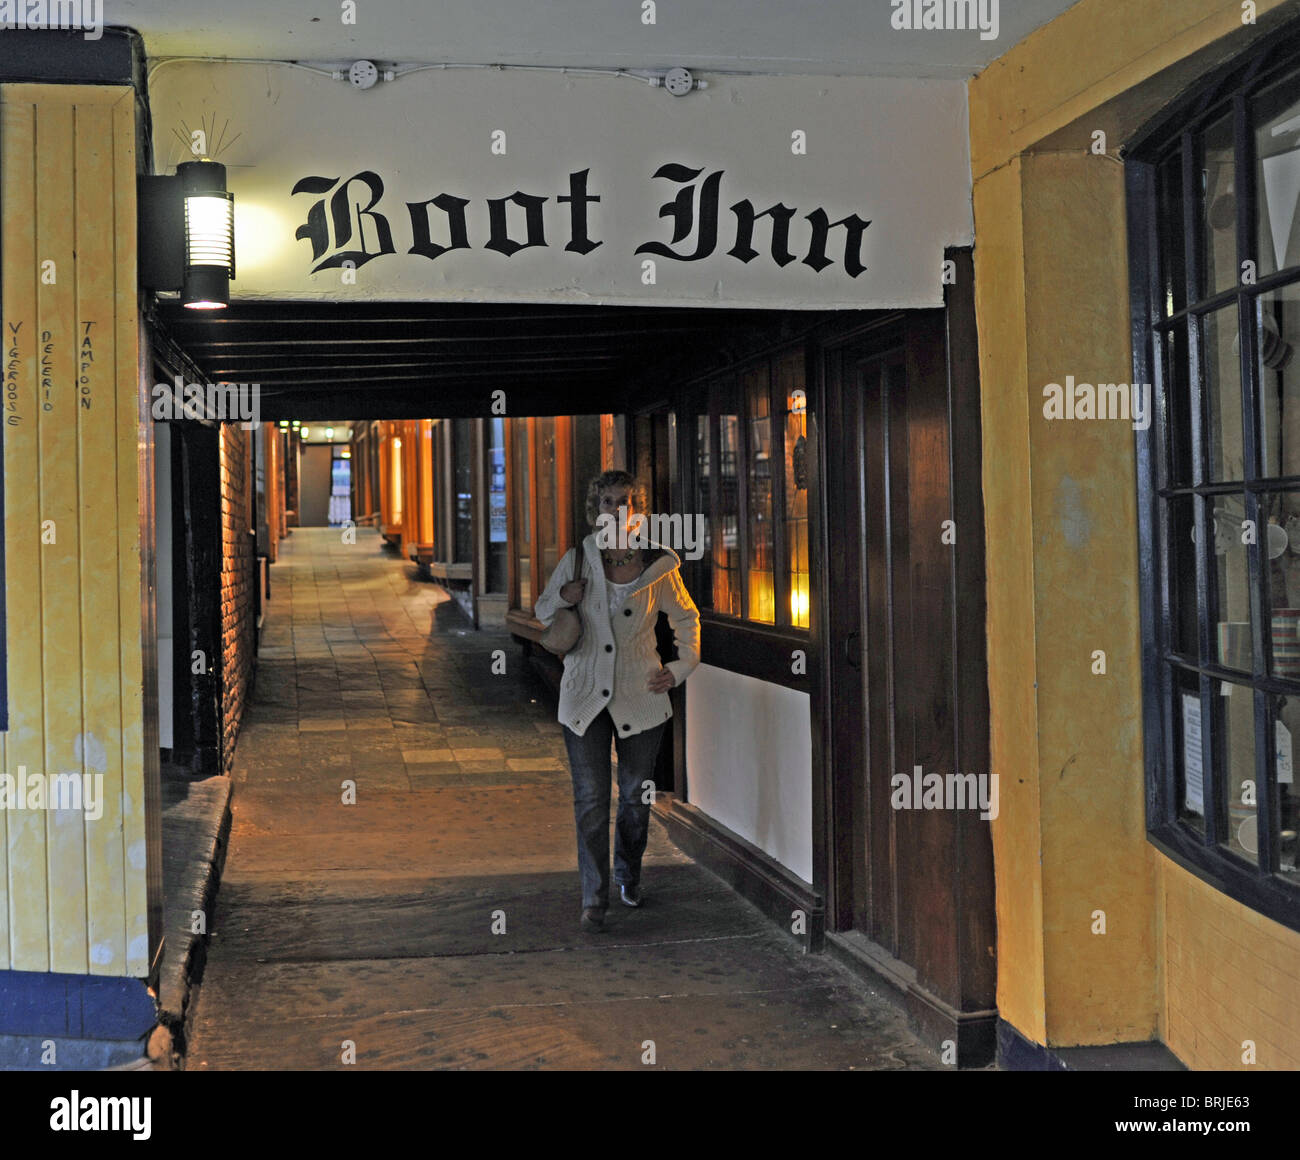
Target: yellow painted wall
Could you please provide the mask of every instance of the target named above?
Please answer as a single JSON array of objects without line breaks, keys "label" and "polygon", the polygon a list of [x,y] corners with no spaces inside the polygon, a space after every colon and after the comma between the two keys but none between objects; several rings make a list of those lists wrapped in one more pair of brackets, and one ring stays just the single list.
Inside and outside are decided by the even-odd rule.
[{"label": "yellow painted wall", "polygon": [[[1127,422],[1046,421],[1041,388],[1070,374],[1090,382],[1127,382],[1131,377],[1123,171],[1114,154],[1126,137],[1199,76],[1299,10],[1297,2],[1258,4],[1259,24],[1243,26],[1241,4],[1199,0],[1137,5],[1121,0],[1083,0],[1001,57],[970,85],[988,575],[989,668],[992,762],[1003,786],[1001,815],[995,822],[1000,1015],[1031,1039],[1054,1046],[1149,1039],[1160,1034],[1192,1066],[1233,1066],[1246,1032],[1210,1036],[1192,1029],[1209,1000],[1230,1024],[1262,1026],[1278,994],[1300,994],[1299,937],[1274,926],[1264,941],[1257,917],[1169,863],[1145,841],[1133,431]],[[1219,938],[1242,947],[1237,997],[1224,998],[1225,974],[1209,960]],[[1285,1066],[1281,1044],[1271,1041],[1258,1066]],[[1109,158],[1086,152],[1097,128],[1107,132]],[[1107,675],[1092,675],[1092,653],[1106,651]],[[1095,911],[1105,911],[1106,934],[1093,934]]]},{"label": "yellow painted wall", "polygon": [[0,810],[0,968],[144,977],[160,933],[147,882],[146,796],[156,794],[157,749],[147,745],[144,725],[140,509],[150,436],[141,421],[136,276],[136,179],[134,91],[122,87],[7,85],[0,87],[0,174],[6,386],[4,406],[5,538],[10,729],[0,737],[0,759],[7,774],[103,774],[103,815],[95,821],[75,811]]},{"label": "yellow painted wall", "polygon": [[[1165,965],[1167,984],[1165,995],[1166,1043],[1189,1067],[1200,1069],[1300,1069],[1300,935],[1238,904],[1164,857],[1156,854],[1157,876],[1166,914]],[[1254,1045],[1255,1064],[1242,1061],[1246,1042]]]}]

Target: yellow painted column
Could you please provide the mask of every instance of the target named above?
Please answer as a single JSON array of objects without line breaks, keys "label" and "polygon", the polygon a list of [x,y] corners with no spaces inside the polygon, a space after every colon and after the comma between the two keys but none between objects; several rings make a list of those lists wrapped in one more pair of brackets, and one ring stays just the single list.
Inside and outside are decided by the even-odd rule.
[{"label": "yellow painted column", "polygon": [[141,500],[151,441],[140,411],[136,255],[136,177],[134,91],[117,86],[7,85],[0,87],[0,195],[3,253],[5,539],[10,727],[2,742],[4,775],[79,783],[81,809],[0,809],[0,886],[0,969],[145,977],[160,939],[160,892],[146,825],[146,797],[156,799],[158,750],[145,744]]},{"label": "yellow painted column", "polygon": [[1043,387],[1072,375],[1082,383],[1127,383],[1131,376],[1123,170],[1109,159],[1074,153],[1023,154],[976,184],[977,306],[981,340],[989,608],[989,657],[993,766],[1007,787],[994,829],[999,941],[999,1012],[1023,1034],[1053,1047],[1143,1040],[1155,1037],[1158,1020],[1153,852],[1145,841],[1134,431],[1129,420],[1053,420],[1045,417]]},{"label": "yellow painted column", "polygon": [[[1132,376],[1123,168],[1115,154],[1134,132],[1200,78],[1300,9],[1294,0],[1259,0],[1256,26],[1234,0],[1198,0],[1136,7],[1125,0],[1082,0],[1008,51],[971,82],[970,99],[988,574],[988,649],[992,763],[1002,782],[1001,813],[993,825],[998,933],[998,1013],[1029,1039],[1055,1047],[1146,1040],[1160,1035],[1192,1066],[1233,1066],[1245,1038],[1278,1040],[1277,1025],[1300,1026],[1277,1012],[1269,987],[1294,995],[1296,935],[1260,918],[1163,858],[1145,839],[1134,430],[1125,420],[1047,420],[1043,386],[1066,380],[1128,384]],[[1216,947],[1238,946],[1242,962],[1231,986],[1215,975]],[[1213,1037],[1197,1025],[1226,1020],[1233,1028]],[[1107,157],[1090,152],[1097,129],[1105,133]],[[1093,671],[1104,652],[1105,674]]]}]

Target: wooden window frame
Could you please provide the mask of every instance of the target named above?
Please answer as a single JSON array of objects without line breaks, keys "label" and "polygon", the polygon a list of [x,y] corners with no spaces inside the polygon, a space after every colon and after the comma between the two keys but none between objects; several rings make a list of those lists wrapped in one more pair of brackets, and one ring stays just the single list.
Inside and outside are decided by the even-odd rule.
[{"label": "wooden window frame", "polygon": [[[1261,544],[1246,545],[1252,631],[1252,671],[1247,674],[1218,663],[1212,622],[1214,583],[1207,558],[1208,505],[1218,495],[1244,494],[1246,518],[1259,526],[1261,501],[1272,493],[1300,488],[1300,476],[1262,476],[1258,433],[1260,391],[1254,304],[1261,296],[1300,283],[1300,267],[1289,267],[1245,285],[1239,276],[1229,290],[1200,290],[1201,228],[1197,207],[1197,135],[1228,113],[1232,115],[1236,204],[1235,255],[1238,263],[1255,256],[1256,180],[1249,100],[1289,76],[1298,76],[1299,23],[1211,75],[1125,152],[1134,382],[1153,384],[1153,420],[1148,430],[1136,432],[1146,823],[1148,840],[1184,869],[1246,907],[1300,932],[1300,886],[1277,875],[1280,847],[1269,696],[1300,696],[1300,680],[1271,675]],[[1242,402],[1243,479],[1217,482],[1209,478],[1209,435],[1204,432],[1206,405],[1200,320],[1236,303]],[[1221,846],[1220,813],[1226,813],[1226,761],[1219,762],[1216,702],[1223,681],[1253,699],[1258,854],[1255,866]],[[1197,656],[1191,661],[1177,651],[1167,500],[1190,498],[1196,529]],[[1180,818],[1175,716],[1183,687],[1178,674],[1197,681],[1201,709],[1204,834]],[[1186,335],[1186,365],[1180,366],[1187,385],[1192,462],[1190,483],[1175,483],[1171,475],[1174,418],[1166,404],[1165,336],[1180,326]],[[1177,154],[1182,158],[1182,306],[1166,311],[1164,260],[1170,253],[1159,216],[1158,168]]]},{"label": "wooden window frame", "polygon": [[[784,358],[802,351],[806,409],[810,416],[814,342],[811,334],[751,352],[731,365],[683,383],[676,407],[677,460],[681,467],[681,509],[693,513],[700,507],[696,451],[698,417],[707,416],[710,463],[710,510],[704,513],[712,533],[712,554],[717,552],[721,527],[721,436],[722,396],[731,391],[738,400],[737,535],[741,616],[719,612],[700,603],[701,593],[712,590],[712,561],[689,562],[683,573],[688,590],[700,606],[702,655],[708,665],[807,693],[813,640],[811,628],[792,625],[785,520],[786,400],[778,397],[776,365]],[[766,367],[771,446],[775,624],[749,620],[749,474],[752,455],[749,400],[742,381],[746,371],[762,364]],[[792,657],[796,650],[804,651],[809,666],[805,673],[793,673]],[[818,549],[810,528],[810,565]]]}]

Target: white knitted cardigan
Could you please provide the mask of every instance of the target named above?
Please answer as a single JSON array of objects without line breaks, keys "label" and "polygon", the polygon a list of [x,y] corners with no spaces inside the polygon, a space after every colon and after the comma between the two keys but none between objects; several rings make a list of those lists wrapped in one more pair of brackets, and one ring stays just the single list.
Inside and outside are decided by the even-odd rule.
[{"label": "white knitted cardigan", "polygon": [[[617,737],[631,736],[658,725],[673,715],[667,693],[650,693],[646,686],[651,675],[666,666],[680,687],[700,662],[699,614],[680,577],[680,559],[669,547],[643,572],[611,625],[603,567],[595,533],[583,540],[583,562],[580,577],[588,581],[584,598],[578,606],[583,631],[578,646],[565,657],[558,720],[580,736],[605,707],[611,712]],[[539,621],[549,626],[560,608],[571,607],[560,599],[559,590],[573,579],[574,550],[570,548],[555,569],[534,610]],[[655,627],[660,610],[666,613],[673,630],[679,659],[663,666],[656,650]]]}]

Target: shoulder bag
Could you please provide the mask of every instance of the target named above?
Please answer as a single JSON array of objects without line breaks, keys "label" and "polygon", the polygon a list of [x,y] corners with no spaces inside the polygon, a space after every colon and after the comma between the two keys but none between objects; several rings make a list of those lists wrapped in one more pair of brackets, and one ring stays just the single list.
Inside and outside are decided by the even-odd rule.
[{"label": "shoulder bag", "polygon": [[[582,634],[582,624],[579,612],[574,608],[560,608],[540,640],[542,647],[558,657],[563,657],[577,646]],[[582,548],[579,544],[575,549],[575,554],[572,581],[579,580],[582,554]]]}]

